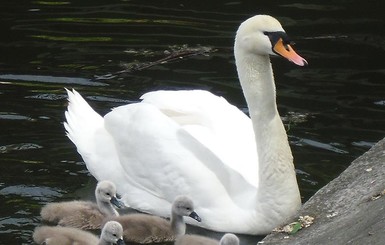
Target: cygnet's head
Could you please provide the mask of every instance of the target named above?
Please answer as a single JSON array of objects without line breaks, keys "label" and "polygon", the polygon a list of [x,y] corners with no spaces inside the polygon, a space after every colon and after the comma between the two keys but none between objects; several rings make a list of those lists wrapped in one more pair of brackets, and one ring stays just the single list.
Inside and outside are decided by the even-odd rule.
[{"label": "cygnet's head", "polygon": [[124,245],[125,244],[123,240],[123,229],[121,224],[115,221],[108,221],[103,227],[101,234],[101,238],[104,242],[114,244],[120,245]]},{"label": "cygnet's head", "polygon": [[220,245],[239,245],[240,243],[239,238],[235,235],[231,233],[228,233],[226,234],[222,237],[220,241]]},{"label": "cygnet's head", "polygon": [[119,208],[123,207],[124,206],[122,202],[117,199],[117,192],[115,184],[110,181],[105,180],[103,181],[99,181],[96,187],[95,191],[95,195],[98,202],[105,203],[110,203],[114,205]]},{"label": "cygnet's head", "polygon": [[175,199],[172,206],[172,213],[181,216],[188,216],[198,221],[199,222],[202,220],[194,210],[194,206],[193,202],[189,197],[185,196],[179,196],[175,198]]}]

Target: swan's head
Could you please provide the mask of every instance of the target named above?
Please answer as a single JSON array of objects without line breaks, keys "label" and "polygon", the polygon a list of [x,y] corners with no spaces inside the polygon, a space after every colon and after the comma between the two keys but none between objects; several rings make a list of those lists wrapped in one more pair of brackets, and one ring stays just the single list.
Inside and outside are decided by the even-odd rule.
[{"label": "swan's head", "polygon": [[108,244],[112,244],[123,245],[125,244],[123,240],[123,229],[121,224],[115,221],[108,221],[103,227],[101,234],[101,239]]},{"label": "swan's head", "polygon": [[291,42],[278,20],[268,15],[257,15],[248,19],[241,24],[237,32],[235,43],[235,51],[238,51],[249,54],[262,55],[279,55],[300,66],[306,65],[307,61],[296,53],[291,46]]},{"label": "swan's head", "polygon": [[122,202],[117,199],[117,192],[115,184],[110,181],[99,181],[97,185],[95,191],[95,196],[98,202],[105,203],[110,203],[114,205],[119,208],[123,207],[124,206]]}]

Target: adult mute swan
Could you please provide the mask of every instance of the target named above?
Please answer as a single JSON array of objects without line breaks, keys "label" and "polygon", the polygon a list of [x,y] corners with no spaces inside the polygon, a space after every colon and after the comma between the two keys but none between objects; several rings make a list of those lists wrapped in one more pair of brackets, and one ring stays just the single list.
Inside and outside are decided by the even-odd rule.
[{"label": "adult mute swan", "polygon": [[205,91],[159,91],[147,93],[141,97],[142,102],[116,107],[103,118],[94,111],[76,91],[68,91],[69,102],[65,126],[68,136],[77,148],[92,175],[99,179],[114,179],[126,205],[139,210],[161,216],[169,217],[172,202],[177,195],[187,195],[193,200],[202,221],[185,220],[192,224],[216,231],[249,234],[266,234],[295,214],[301,204],[292,155],[285,130],[277,109],[274,79],[269,55],[281,56],[300,66],[304,66],[307,62],[294,51],[282,26],[275,18],[265,15],[258,15],[248,19],[240,25],[236,35],[234,49],[237,71],[248,107],[251,119],[224,99]]}]

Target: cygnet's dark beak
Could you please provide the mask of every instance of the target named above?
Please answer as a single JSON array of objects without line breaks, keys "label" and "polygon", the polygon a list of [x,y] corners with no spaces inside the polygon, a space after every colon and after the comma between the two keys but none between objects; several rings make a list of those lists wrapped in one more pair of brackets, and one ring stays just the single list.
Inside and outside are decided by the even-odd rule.
[{"label": "cygnet's dark beak", "polygon": [[188,216],[198,221],[199,222],[201,222],[201,219],[195,211],[194,211]]},{"label": "cygnet's dark beak", "polygon": [[115,197],[112,197],[110,201],[110,203],[117,207],[118,208],[123,208],[125,206],[124,203],[119,200]]},{"label": "cygnet's dark beak", "polygon": [[118,193],[116,193],[116,197],[119,199],[123,198],[121,197],[123,196]]},{"label": "cygnet's dark beak", "polygon": [[120,238],[120,239],[117,240],[116,244],[119,245],[125,245],[125,244],[124,240]]}]

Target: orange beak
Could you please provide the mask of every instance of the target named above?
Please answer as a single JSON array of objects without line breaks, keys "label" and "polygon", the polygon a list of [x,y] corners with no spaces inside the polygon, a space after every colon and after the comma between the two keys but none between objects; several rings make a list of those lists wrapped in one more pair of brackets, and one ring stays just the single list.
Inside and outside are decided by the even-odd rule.
[{"label": "orange beak", "polygon": [[282,38],[279,38],[279,39],[276,43],[273,48],[274,52],[278,54],[299,66],[303,66],[308,64],[308,62],[303,58],[297,54],[289,44],[284,44]]}]

